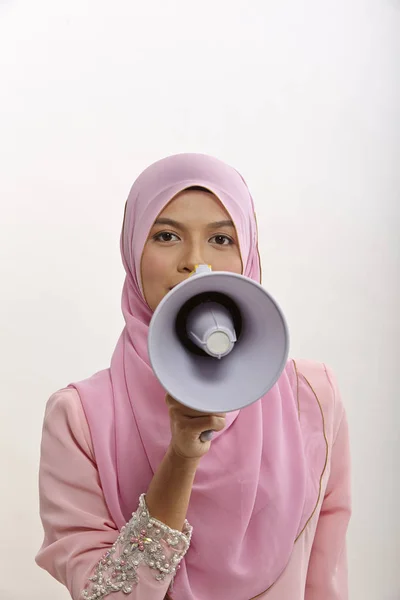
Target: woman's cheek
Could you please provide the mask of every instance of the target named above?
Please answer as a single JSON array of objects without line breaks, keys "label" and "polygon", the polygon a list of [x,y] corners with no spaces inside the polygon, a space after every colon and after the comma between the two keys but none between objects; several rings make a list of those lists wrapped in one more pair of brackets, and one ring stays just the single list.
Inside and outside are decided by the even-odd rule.
[{"label": "woman's cheek", "polygon": [[155,248],[148,248],[143,256],[142,263],[142,274],[144,279],[147,279],[153,282],[168,277],[171,266],[171,257],[168,252],[164,252],[159,248],[153,247]]},{"label": "woman's cheek", "polygon": [[242,272],[242,264],[239,252],[236,249],[231,252],[227,252],[215,251],[209,255],[207,262],[211,265],[213,270],[226,271],[241,274]]}]

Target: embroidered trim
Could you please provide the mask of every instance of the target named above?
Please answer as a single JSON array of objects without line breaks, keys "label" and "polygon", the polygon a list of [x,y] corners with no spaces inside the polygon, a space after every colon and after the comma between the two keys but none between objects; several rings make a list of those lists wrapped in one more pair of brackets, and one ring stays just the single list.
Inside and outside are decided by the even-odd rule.
[{"label": "embroidered trim", "polygon": [[150,516],[145,499],[145,494],[141,494],[139,501],[139,507],[128,524],[121,529],[120,534],[111,548],[100,560],[82,595],[85,600],[101,600],[113,592],[122,592],[127,595],[132,592],[132,585],[138,583],[137,569],[142,563],[155,571],[154,575],[157,581],[163,581],[169,574],[174,577],[181,561],[189,547],[193,529],[186,520],[182,532],[172,529]]}]

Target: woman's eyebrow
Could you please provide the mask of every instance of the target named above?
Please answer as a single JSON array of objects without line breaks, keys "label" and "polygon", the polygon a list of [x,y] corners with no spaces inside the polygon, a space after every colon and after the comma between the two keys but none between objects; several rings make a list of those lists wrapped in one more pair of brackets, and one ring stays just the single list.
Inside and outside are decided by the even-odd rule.
[{"label": "woman's eyebrow", "polygon": [[[184,230],[186,229],[185,225],[174,220],[169,218],[161,217],[156,219],[153,225],[166,225],[170,226]],[[223,227],[234,227],[233,221],[229,219],[230,220],[225,220],[213,222],[208,224],[207,227],[210,229],[217,229]]]},{"label": "woman's eyebrow", "polygon": [[234,228],[234,224],[232,220],[228,219],[230,220],[225,220],[213,222],[208,225],[209,228],[213,229],[217,229],[223,227],[230,227]]},{"label": "woman's eyebrow", "polygon": [[157,218],[153,225],[168,225],[176,228],[185,229],[184,225],[172,219],[166,218],[161,218]]}]

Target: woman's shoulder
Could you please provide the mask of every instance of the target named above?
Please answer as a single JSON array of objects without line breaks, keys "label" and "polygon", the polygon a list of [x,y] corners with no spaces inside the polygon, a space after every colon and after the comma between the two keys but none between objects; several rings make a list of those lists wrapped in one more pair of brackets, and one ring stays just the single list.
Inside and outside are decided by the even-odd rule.
[{"label": "woman's shoulder", "polygon": [[326,402],[335,404],[341,401],[336,376],[333,370],[330,366],[323,362],[302,358],[293,358],[288,361],[287,368],[292,371],[291,376],[291,381],[295,380],[297,385],[301,382],[306,383],[310,393],[315,393],[318,395],[322,395],[321,400]]},{"label": "woman's shoulder", "polygon": [[69,421],[84,419],[84,414],[82,404],[77,390],[72,387],[66,387],[58,390],[51,394],[46,404],[45,415],[45,421],[49,419],[60,421],[68,420]]},{"label": "woman's shoulder", "polygon": [[89,428],[79,394],[75,387],[71,387],[62,388],[51,394],[46,404],[43,428],[46,438],[50,438],[57,439],[59,443],[70,445],[74,444],[85,450],[89,455],[93,456],[92,443]]},{"label": "woman's shoulder", "polygon": [[[45,418],[50,418],[56,416],[60,419],[87,425],[86,412],[87,407],[94,405],[97,411],[105,409],[101,402],[107,404],[108,399],[112,397],[111,388],[110,369],[105,369],[95,373],[91,376],[78,382],[69,384],[68,386],[60,389],[53,393],[47,401]],[[86,399],[86,404],[82,400],[82,393]]]},{"label": "woman's shoulder", "polygon": [[291,379],[294,384],[298,402],[300,415],[308,412],[310,406],[316,405],[321,414],[325,427],[330,430],[332,438],[335,439],[340,424],[345,412],[336,376],[332,368],[323,362],[301,358],[299,359],[291,359],[289,367],[292,371],[292,375]]},{"label": "woman's shoulder", "polygon": [[293,367],[297,374],[309,379],[320,379],[324,382],[329,381],[333,376],[333,372],[331,368],[323,362],[318,361],[305,358],[292,358],[289,362]]}]

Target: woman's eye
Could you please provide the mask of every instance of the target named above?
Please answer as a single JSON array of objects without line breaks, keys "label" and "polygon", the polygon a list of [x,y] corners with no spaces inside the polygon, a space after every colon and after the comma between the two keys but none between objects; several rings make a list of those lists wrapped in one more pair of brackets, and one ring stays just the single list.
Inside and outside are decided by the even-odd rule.
[{"label": "woman's eye", "polygon": [[217,235],[210,239],[215,240],[216,245],[229,245],[233,244],[233,243],[232,239],[227,236],[223,235]]},{"label": "woman's eye", "polygon": [[176,235],[169,232],[161,232],[157,234],[154,237],[155,240],[163,242],[166,242],[177,241],[173,238],[180,239]]}]

